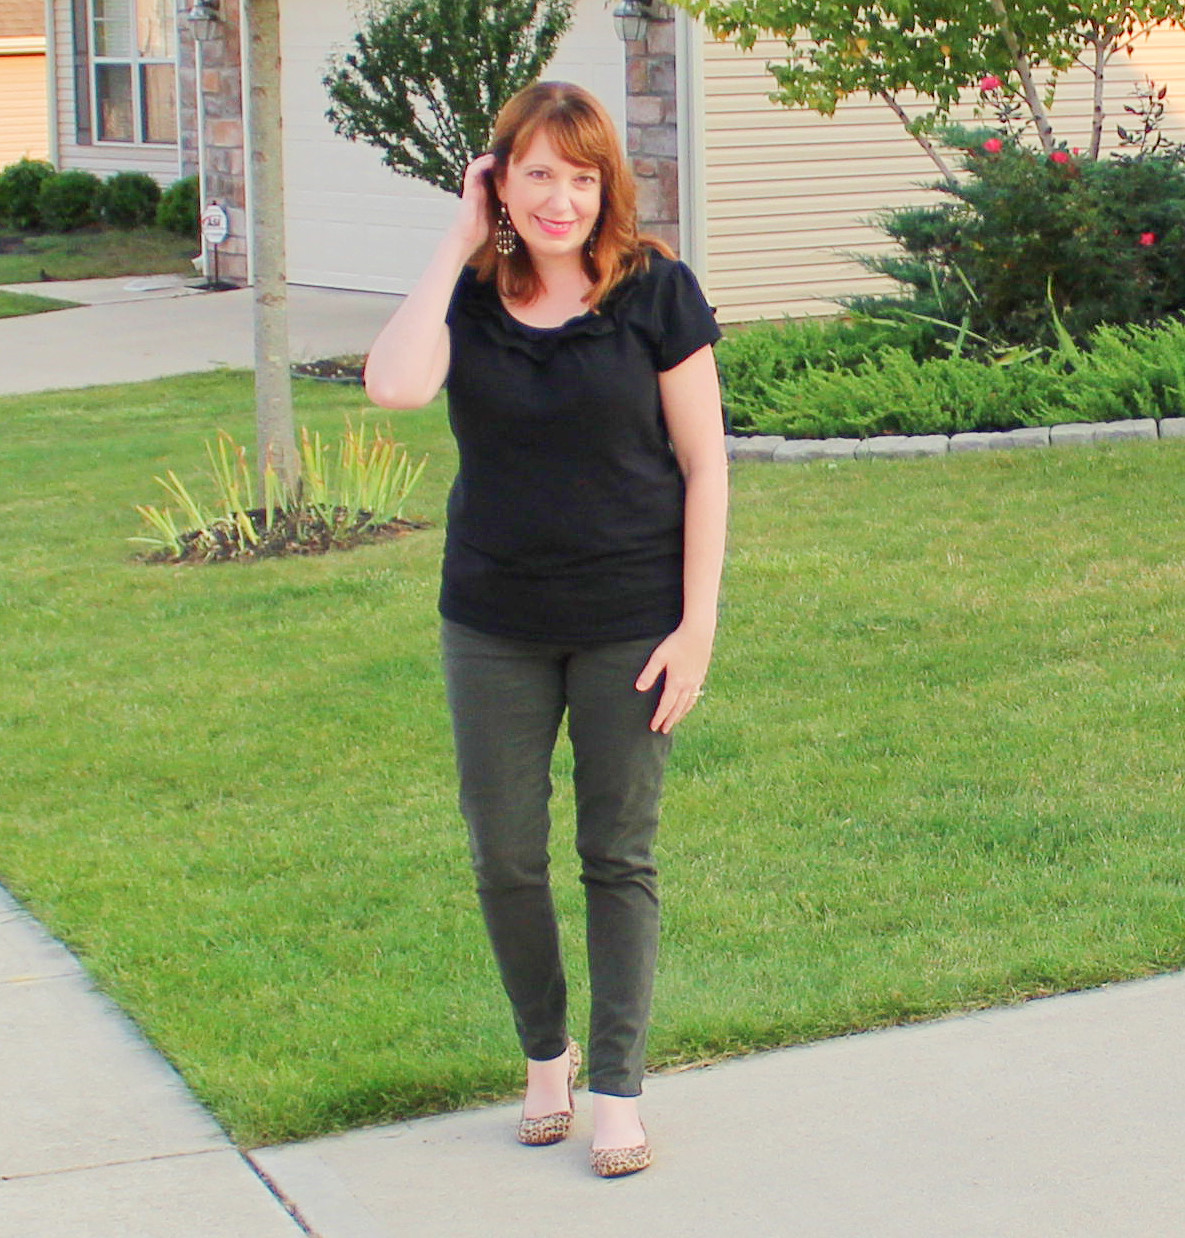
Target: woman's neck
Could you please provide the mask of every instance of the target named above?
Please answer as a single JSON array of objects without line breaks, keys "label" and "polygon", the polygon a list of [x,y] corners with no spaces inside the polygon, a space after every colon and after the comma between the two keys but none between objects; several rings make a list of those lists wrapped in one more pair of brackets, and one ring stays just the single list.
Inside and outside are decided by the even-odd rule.
[{"label": "woman's neck", "polygon": [[588,308],[585,298],[592,285],[579,256],[568,258],[534,263],[540,282],[540,292],[529,302],[518,302],[506,306],[514,317],[528,325],[540,327],[558,326],[571,319],[587,312]]}]

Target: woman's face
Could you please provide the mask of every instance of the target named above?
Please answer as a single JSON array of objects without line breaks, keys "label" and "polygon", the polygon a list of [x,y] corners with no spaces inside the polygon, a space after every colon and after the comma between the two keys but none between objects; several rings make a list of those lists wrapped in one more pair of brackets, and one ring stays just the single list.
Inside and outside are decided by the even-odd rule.
[{"label": "woman's face", "polygon": [[532,257],[543,259],[579,255],[600,215],[602,196],[601,176],[597,167],[575,165],[560,157],[545,132],[539,131],[519,160],[511,159],[498,195],[506,205],[512,222]]}]

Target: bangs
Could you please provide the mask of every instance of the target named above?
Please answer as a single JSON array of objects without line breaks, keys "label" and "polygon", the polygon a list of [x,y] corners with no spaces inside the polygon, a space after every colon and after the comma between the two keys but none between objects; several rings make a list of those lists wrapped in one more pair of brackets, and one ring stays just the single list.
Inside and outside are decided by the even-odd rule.
[{"label": "bangs", "polygon": [[567,162],[579,167],[594,167],[603,173],[609,172],[615,165],[614,152],[606,148],[606,129],[600,118],[583,108],[574,108],[566,101],[558,101],[558,105],[540,110],[540,114],[521,126],[516,133],[510,156],[517,162],[522,158],[537,134],[542,133],[547,137],[558,154]]}]

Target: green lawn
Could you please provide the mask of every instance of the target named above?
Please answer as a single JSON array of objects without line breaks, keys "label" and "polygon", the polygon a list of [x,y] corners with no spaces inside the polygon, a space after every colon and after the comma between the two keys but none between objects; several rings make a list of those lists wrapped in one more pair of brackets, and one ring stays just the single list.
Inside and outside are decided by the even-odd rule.
[{"label": "green lawn", "polygon": [[[1180,443],[802,466],[738,465],[722,634],[707,697],[681,731],[666,799],[662,854],[666,926],[650,1055],[655,1064],[696,1061],[1185,965],[1185,849],[1182,836],[1185,558]],[[134,502],[158,501],[151,475],[174,466],[188,483],[204,470],[201,442],[220,426],[251,440],[251,392],[245,375],[220,373],[134,386],[0,400],[5,536],[0,552],[1,661],[0,878],[79,953],[243,1144],[271,1142],[478,1101],[516,1090],[522,1070],[476,908],[454,801],[448,724],[437,675],[434,601],[441,529],[335,556],[199,568],[144,567],[129,558]],[[440,406],[395,419],[412,453],[433,456],[410,512],[440,522],[453,456]],[[587,1007],[569,793],[556,802],[558,901],[572,958],[577,1031]],[[310,383],[298,386],[298,417],[327,432],[366,409],[358,390]]]},{"label": "green lawn", "polygon": [[22,234],[0,230],[0,284],[31,283],[46,280],[68,280],[154,274],[196,274],[191,260],[200,250],[200,241],[155,228],[142,227],[137,229],[91,228],[63,234]]},{"label": "green lawn", "polygon": [[75,307],[77,303],[34,295],[16,293],[0,290],[0,318],[16,317]]}]

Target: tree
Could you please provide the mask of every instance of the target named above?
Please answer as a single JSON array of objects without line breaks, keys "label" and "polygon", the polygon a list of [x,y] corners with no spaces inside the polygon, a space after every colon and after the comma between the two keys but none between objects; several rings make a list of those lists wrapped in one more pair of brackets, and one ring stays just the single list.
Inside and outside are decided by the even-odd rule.
[{"label": "tree", "polygon": [[249,0],[245,7],[249,91],[247,103],[251,137],[250,170],[252,205],[250,225],[254,259],[255,384],[258,457],[261,473],[270,465],[286,485],[294,490],[299,480],[300,466],[293,419],[288,335],[281,121],[279,0]]},{"label": "tree", "polygon": [[482,0],[375,0],[354,40],[354,51],[334,58],[324,81],[332,103],[326,114],[337,132],[352,141],[363,140],[383,150],[383,162],[394,171],[460,194],[465,166],[488,147],[496,113],[513,94],[538,78],[573,19],[570,0],[510,0],[504,4]]},{"label": "tree", "polygon": [[[969,90],[991,81],[1026,112],[1044,152],[1051,153],[1057,143],[1049,113],[1058,77],[1075,64],[1086,66],[1094,77],[1094,102],[1091,157],[1098,157],[1103,131],[1103,83],[1109,62],[1159,25],[1185,25],[1185,0],[1148,0],[1130,4],[1112,0],[858,0],[672,0],[704,20],[718,38],[734,37],[741,47],[750,49],[761,34],[784,39],[791,54],[787,62],[768,65],[779,87],[770,98],[788,107],[806,107],[828,116],[849,95],[866,93],[890,107],[951,184],[955,178],[930,136]],[[911,119],[899,97],[910,90],[931,103],[931,112]]]}]

